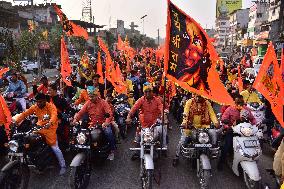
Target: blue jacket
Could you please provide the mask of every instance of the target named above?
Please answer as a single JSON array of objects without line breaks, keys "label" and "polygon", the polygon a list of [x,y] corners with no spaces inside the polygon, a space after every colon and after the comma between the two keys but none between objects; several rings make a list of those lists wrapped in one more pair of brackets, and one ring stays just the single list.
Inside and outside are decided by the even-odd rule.
[{"label": "blue jacket", "polygon": [[11,81],[10,80],[9,85],[5,92],[6,93],[12,92],[16,93],[16,97],[19,98],[20,98],[24,97],[27,92],[27,90],[26,86],[23,81],[19,80],[18,79],[15,83]]}]

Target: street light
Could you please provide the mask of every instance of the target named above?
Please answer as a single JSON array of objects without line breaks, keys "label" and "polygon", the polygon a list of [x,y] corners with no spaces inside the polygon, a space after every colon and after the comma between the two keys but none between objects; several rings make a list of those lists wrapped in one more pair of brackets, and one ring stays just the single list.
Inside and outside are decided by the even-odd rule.
[{"label": "street light", "polygon": [[144,21],[145,17],[147,17],[147,15],[145,15],[141,17],[142,18],[139,18],[143,20],[143,36],[144,34]]}]

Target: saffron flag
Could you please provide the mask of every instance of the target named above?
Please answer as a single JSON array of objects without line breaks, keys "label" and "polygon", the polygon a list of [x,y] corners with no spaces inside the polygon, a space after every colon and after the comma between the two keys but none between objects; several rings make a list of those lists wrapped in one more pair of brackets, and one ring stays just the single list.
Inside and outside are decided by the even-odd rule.
[{"label": "saffron flag", "polygon": [[124,50],[124,42],[122,40],[120,35],[118,35],[118,39],[117,48],[119,50]]},{"label": "saffron flag", "polygon": [[257,90],[270,102],[272,111],[274,114],[276,118],[282,126],[283,127],[284,127],[283,116],[283,106],[282,101],[283,96],[280,94],[283,94],[283,88],[281,88],[282,81],[281,76],[281,71],[280,71],[277,59],[273,45],[270,43],[265,56],[264,57],[263,61],[258,74],[253,85],[253,87]]},{"label": "saffron flag", "polygon": [[[282,80],[282,87],[280,88],[284,89],[284,48],[282,48],[281,59],[281,63],[280,68],[281,74],[282,78],[281,76]],[[284,104],[284,90],[282,91],[283,93],[282,92],[283,97],[283,106]]]},{"label": "saffron flag", "polygon": [[108,49],[100,37],[98,37],[98,43],[101,49],[103,50],[106,55],[106,73],[105,77],[111,82],[114,87],[116,92],[121,93],[123,93],[128,90],[127,89],[125,85],[121,79],[122,78],[117,78],[117,73],[114,64],[112,60]]},{"label": "saffron flag", "polygon": [[99,82],[102,84],[104,83],[103,74],[103,68],[102,64],[100,51],[98,51],[98,55],[97,68],[97,74],[101,75],[100,76]]},{"label": "saffron flag", "polygon": [[64,82],[67,86],[72,86],[71,83],[70,79],[69,79],[72,72],[72,68],[71,67],[68,53],[66,45],[63,37],[62,36],[61,43],[61,75]]},{"label": "saffron flag", "polygon": [[9,134],[10,127],[9,127],[12,121],[11,113],[5,101],[5,100],[1,94],[0,96],[0,124],[4,124],[6,133]]},{"label": "saffron flag", "polygon": [[216,70],[216,66],[219,59],[218,55],[213,46],[210,39],[202,27],[193,19],[182,11],[168,0],[167,39],[166,37],[165,64],[164,69],[168,79],[173,81],[183,88],[219,103],[224,104],[233,105],[234,101],[233,100],[221,82],[218,74]]},{"label": "saffron flag", "polygon": [[239,93],[243,91],[243,81],[241,73],[241,68],[239,64],[238,66],[238,83]]},{"label": "saffron flag", "polygon": [[59,17],[64,30],[68,36],[72,36],[83,37],[87,40],[88,40],[88,34],[86,30],[80,26],[79,26],[75,24],[71,21],[69,21],[65,14],[56,6],[58,5],[54,5],[54,9]]},{"label": "saffron flag", "polygon": [[4,68],[0,70],[0,79],[4,76],[2,75],[9,71],[9,68]]}]

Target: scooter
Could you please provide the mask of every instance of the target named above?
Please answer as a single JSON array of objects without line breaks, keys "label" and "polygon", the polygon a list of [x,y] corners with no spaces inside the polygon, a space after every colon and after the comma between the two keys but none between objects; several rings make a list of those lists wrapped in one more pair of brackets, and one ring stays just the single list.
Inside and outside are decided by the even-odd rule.
[{"label": "scooter", "polygon": [[262,153],[259,140],[257,136],[258,128],[250,123],[241,123],[233,127],[232,127],[234,135],[233,140],[233,146],[234,152],[233,156],[232,169],[236,176],[240,176],[242,172],[244,179],[245,183],[248,189],[255,189],[260,187],[261,183],[260,184],[261,178],[260,173],[257,164],[257,162],[260,157]]}]

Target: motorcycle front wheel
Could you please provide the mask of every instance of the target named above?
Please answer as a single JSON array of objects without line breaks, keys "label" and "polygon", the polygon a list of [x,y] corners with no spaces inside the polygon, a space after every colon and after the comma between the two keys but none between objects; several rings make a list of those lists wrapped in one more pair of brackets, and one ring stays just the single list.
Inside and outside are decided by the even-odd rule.
[{"label": "motorcycle front wheel", "polygon": [[259,189],[261,188],[260,183],[259,181],[255,181],[251,179],[250,178],[246,172],[243,172],[244,180],[247,188],[250,189]]},{"label": "motorcycle front wheel", "polygon": [[30,175],[30,172],[28,166],[19,162],[10,167],[10,168],[4,171],[1,171],[0,176],[0,185],[2,189],[27,189],[28,187]]},{"label": "motorcycle front wheel", "polygon": [[142,189],[152,189],[153,181],[153,172],[154,170],[147,169],[146,171],[145,169],[145,173],[143,177],[142,178]]},{"label": "motorcycle front wheel", "polygon": [[90,180],[91,172],[91,171],[86,164],[87,163],[84,163],[79,166],[75,167],[71,167],[71,169],[69,177],[69,185],[71,189],[83,189],[87,188],[88,185]]}]

